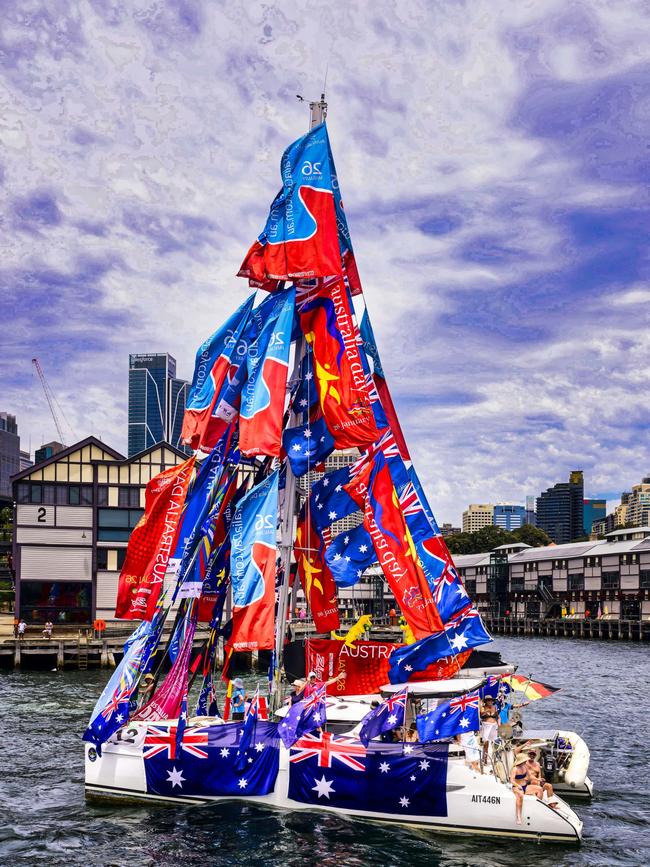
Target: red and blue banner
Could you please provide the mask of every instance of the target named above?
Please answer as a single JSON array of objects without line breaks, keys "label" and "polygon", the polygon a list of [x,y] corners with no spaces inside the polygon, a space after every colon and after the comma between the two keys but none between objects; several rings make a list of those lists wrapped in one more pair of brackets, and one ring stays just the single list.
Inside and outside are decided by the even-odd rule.
[{"label": "red and blue banner", "polygon": [[202,343],[197,352],[192,383],[188,395],[182,430],[182,439],[196,450],[202,442],[219,394],[229,371],[234,350],[245,327],[254,302],[254,294],[247,299],[222,327]]},{"label": "red and blue banner", "polygon": [[379,436],[367,387],[349,295],[343,278],[333,278],[308,285],[299,285],[296,303],[300,316],[300,326],[313,353],[313,365],[321,412],[334,439],[336,448],[365,448],[375,441]]},{"label": "red and blue banner", "polygon": [[170,797],[252,796],[269,794],[274,789],[279,767],[279,740],[277,736],[277,724],[259,721],[255,725],[251,746],[246,749],[246,760],[242,767],[237,755],[243,728],[241,722],[217,726],[189,727],[184,731],[182,742],[177,744],[176,724],[148,725],[143,747],[143,756],[148,794]]},{"label": "red and blue banner", "polygon": [[274,645],[274,618],[276,563],[276,532],[278,520],[278,491],[279,471],[276,470],[241,499],[236,507],[230,530],[231,548],[231,579],[233,602],[233,630],[229,645],[234,651],[272,649]]},{"label": "red and blue banner", "polygon": [[242,454],[250,456],[255,455],[280,456],[282,428],[295,301],[295,289],[292,287],[274,298],[275,303],[266,320],[257,338],[249,347],[247,363],[248,377],[242,391],[239,432],[239,447]]},{"label": "red and blue banner", "polygon": [[247,278],[253,285],[267,287],[268,281],[340,275],[342,268],[326,124],[321,124],[291,144],[283,154],[280,168],[283,187],[272,203],[265,227],[248,252],[238,274]]},{"label": "red and blue banner", "polygon": [[414,816],[447,816],[447,745],[395,744],[370,743],[367,748],[358,740],[326,732],[303,736],[290,751],[288,798],[302,803],[331,806],[352,810],[362,809],[374,813],[391,814],[405,821]]}]

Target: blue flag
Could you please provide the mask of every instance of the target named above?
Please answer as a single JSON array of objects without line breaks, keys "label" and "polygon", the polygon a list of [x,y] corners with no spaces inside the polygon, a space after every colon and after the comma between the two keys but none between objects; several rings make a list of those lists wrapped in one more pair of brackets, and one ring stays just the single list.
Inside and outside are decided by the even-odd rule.
[{"label": "blue flag", "polygon": [[344,486],[350,482],[350,466],[345,466],[337,470],[327,473],[319,480],[313,484],[310,500],[312,521],[319,534],[334,521],[347,516],[359,510],[359,506],[344,489]]},{"label": "blue flag", "polygon": [[246,710],[242,732],[237,752],[236,761],[236,766],[240,771],[246,766],[248,755],[250,749],[259,715],[259,686],[258,686],[253,697]]},{"label": "blue flag", "polygon": [[318,386],[314,378],[312,357],[313,353],[309,345],[300,365],[300,379],[292,399],[292,408],[295,413],[303,412],[303,420],[306,421],[310,409],[318,403]]},{"label": "blue flag", "polygon": [[445,624],[444,630],[426,637],[412,644],[397,648],[391,652],[389,659],[389,679],[391,683],[405,683],[413,672],[422,671],[438,659],[456,655],[464,650],[492,641],[492,638],[484,627],[478,610],[470,604],[454,618]]},{"label": "blue flag", "polygon": [[323,462],[334,450],[334,440],[325,423],[324,418],[320,417],[316,421],[285,430],[282,437],[282,442],[293,472],[295,476],[302,476],[310,469]]},{"label": "blue flag", "polygon": [[359,739],[366,747],[369,741],[388,731],[404,725],[407,697],[407,686],[383,701],[363,718],[359,732]]},{"label": "blue flag", "polygon": [[339,533],[325,551],[325,561],[333,576],[337,586],[342,587],[352,586],[358,582],[365,570],[376,561],[376,553],[370,536],[362,524],[350,531]]},{"label": "blue flag", "polygon": [[480,730],[479,709],[479,695],[477,691],[444,702],[432,711],[424,715],[417,716],[416,723],[419,738],[421,742],[451,738],[458,734]]},{"label": "blue flag", "polygon": [[326,685],[316,688],[309,697],[293,704],[284,719],[279,725],[278,730],[279,735],[286,747],[288,748],[303,735],[326,724]]},{"label": "blue flag", "polygon": [[216,717],[220,716],[214,691],[214,687],[212,673],[208,672],[204,677],[201,690],[197,702],[195,713],[196,716],[203,716]]}]

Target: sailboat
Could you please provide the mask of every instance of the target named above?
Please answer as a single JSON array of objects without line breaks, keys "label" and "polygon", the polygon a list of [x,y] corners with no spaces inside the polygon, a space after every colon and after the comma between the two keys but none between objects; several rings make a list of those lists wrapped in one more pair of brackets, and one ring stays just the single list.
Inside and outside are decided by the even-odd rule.
[{"label": "sailboat", "polygon": [[[194,452],[183,464],[166,470],[147,485],[145,514],[132,534],[119,582],[116,616],[140,622],[126,644],[124,655],[98,701],[85,734],[85,789],[89,797],[198,804],[235,799],[287,810],[324,810],[369,820],[456,833],[508,836],[566,843],[580,842],[583,824],[566,802],[526,796],[519,814],[507,761],[494,751],[491,764],[479,767],[463,744],[463,731],[479,729],[480,698],[513,666],[467,667],[474,648],[491,640],[453,564],[413,465],[388,387],[363,294],[328,135],[325,98],[310,104],[310,130],[287,148],[281,159],[282,188],[272,203],[264,229],[248,251],[239,272],[254,291],[199,348],[182,433]],[[341,636],[337,588],[352,585],[378,563],[405,619],[405,642],[386,643],[362,638],[363,625]],[[270,658],[267,689],[256,691],[243,716],[217,704],[217,661],[223,646],[227,706],[243,705],[229,673],[237,654],[266,652]],[[300,586],[309,607],[315,634],[306,641],[291,695],[286,696],[297,647],[288,637],[288,612]],[[327,472],[327,457],[344,451],[352,461]],[[337,533],[343,518],[352,518],[352,528]]]}]

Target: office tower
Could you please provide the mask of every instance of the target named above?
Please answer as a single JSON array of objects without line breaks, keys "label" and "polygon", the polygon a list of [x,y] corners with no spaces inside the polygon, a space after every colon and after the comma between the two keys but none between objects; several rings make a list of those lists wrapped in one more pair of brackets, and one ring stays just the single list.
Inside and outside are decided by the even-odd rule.
[{"label": "office tower", "polygon": [[583,502],[584,504],[584,532],[586,536],[591,534],[594,521],[604,519],[607,513],[606,499],[585,498]]},{"label": "office tower", "polygon": [[500,504],[495,504],[493,514],[493,524],[507,531],[511,531],[519,528],[527,522],[526,517],[526,510],[522,505]]},{"label": "office tower", "polygon": [[130,457],[159,442],[168,442],[177,447],[189,452],[181,443],[180,437],[187,394],[188,382],[176,378],[176,361],[169,353],[129,355],[128,441],[128,453]]},{"label": "office tower", "polygon": [[462,513],[462,522],[463,532],[475,532],[486,526],[492,525],[493,519],[494,508],[493,504],[470,504],[467,509]]},{"label": "office tower", "polygon": [[20,470],[20,440],[15,416],[6,412],[0,412],[0,497],[8,501],[12,496],[12,490],[10,480],[11,476]]},{"label": "office tower", "polygon": [[546,532],[556,544],[565,544],[584,535],[584,486],[583,471],[571,471],[568,482],[558,483],[540,494],[537,500],[537,526]]}]

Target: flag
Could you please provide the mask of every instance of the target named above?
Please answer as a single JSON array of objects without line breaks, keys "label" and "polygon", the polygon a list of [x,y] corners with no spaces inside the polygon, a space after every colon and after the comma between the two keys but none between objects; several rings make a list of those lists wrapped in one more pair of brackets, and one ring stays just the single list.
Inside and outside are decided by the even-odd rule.
[{"label": "flag", "polygon": [[221,796],[226,797],[246,795],[256,796],[270,794],[275,787],[279,764],[279,743],[276,723],[258,722],[255,734],[255,743],[249,754],[245,767],[240,770],[237,760],[237,748],[241,730],[241,724],[194,726],[186,728],[180,749],[176,752],[176,733],[174,724],[153,724],[148,726],[143,749],[143,760],[147,794],[163,797],[191,797],[205,799]]},{"label": "flag", "polygon": [[245,711],[244,722],[237,752],[237,767],[241,770],[245,767],[248,757],[248,752],[250,748],[259,716],[259,687],[258,685],[251,701]]},{"label": "flag", "polygon": [[396,439],[403,460],[409,460],[410,458],[406,443],[388,387],[368,313],[366,308],[361,321],[360,331],[365,353],[372,359],[374,368],[373,380],[377,390],[379,398],[389,426]]},{"label": "flag", "polygon": [[425,577],[417,559],[416,552],[402,513],[389,469],[382,451],[378,451],[370,460],[361,460],[351,467],[351,480],[344,488],[364,511],[364,526],[372,539],[377,559],[407,622],[418,639],[442,629],[442,624]]},{"label": "flag", "polygon": [[366,385],[364,369],[356,336],[356,330],[351,303],[345,283],[341,277],[298,288],[296,302],[300,317],[300,324],[306,340],[313,352],[313,363],[321,410],[337,448],[366,447],[379,437]]},{"label": "flag", "polygon": [[233,631],[229,644],[236,651],[262,649],[272,649],[274,645],[274,599],[276,564],[276,535],[278,508],[278,483],[279,471],[276,470],[248,493],[237,504],[231,526],[231,577],[233,600]]},{"label": "flag", "polygon": [[425,575],[441,618],[446,623],[467,607],[470,601],[462,581],[454,565],[444,539],[441,534],[419,542],[416,546],[420,564]]},{"label": "flag", "polygon": [[[299,516],[294,547],[294,556],[297,566],[297,572],[317,631],[323,633],[338,629],[340,625],[335,581],[324,560],[324,542],[314,527],[304,503]],[[325,535],[330,531],[324,530]]]},{"label": "flag", "polygon": [[339,808],[345,811],[362,809],[372,814],[391,814],[397,821],[408,822],[411,817],[447,816],[447,745],[397,744],[370,743],[367,748],[355,738],[326,733],[306,735],[296,743],[290,754],[288,798],[302,803]]},{"label": "flag", "polygon": [[214,687],[212,673],[208,672],[204,677],[200,693],[197,702],[195,714],[197,716],[219,717],[219,712]]},{"label": "flag", "polygon": [[189,621],[178,656],[163,681],[158,687],[149,701],[135,713],[134,720],[156,720],[177,719],[180,715],[184,698],[187,692],[188,675],[190,658],[196,626],[196,621],[192,616],[192,610],[190,606],[186,615]]},{"label": "flag", "polygon": [[322,416],[316,420],[293,428],[286,429],[282,435],[282,443],[294,475],[300,477],[317,465],[323,462],[334,451],[334,442]]},{"label": "flag", "polygon": [[345,531],[336,536],[325,551],[324,559],[338,587],[347,587],[356,584],[362,576],[366,568],[376,562],[376,555],[371,538],[364,526],[360,525],[349,531]]},{"label": "flag", "polygon": [[390,656],[389,679],[391,683],[400,683],[408,680],[412,672],[422,670],[437,660],[449,656],[455,656],[470,648],[492,641],[491,637],[483,625],[479,612],[473,605],[468,604],[465,609],[445,624],[444,629],[411,644],[394,650]]},{"label": "flag", "polygon": [[220,391],[229,371],[233,352],[246,325],[256,296],[252,294],[225,323],[222,327],[203,342],[197,351],[193,379],[188,394],[182,430],[182,440],[197,449],[207,427]]},{"label": "flag", "polygon": [[473,692],[443,702],[431,712],[416,717],[416,725],[420,742],[424,742],[450,738],[466,732],[474,732],[480,730],[479,709],[479,692]]},{"label": "flag", "polygon": [[397,727],[404,726],[407,698],[407,686],[380,702],[378,707],[374,708],[362,719],[359,731],[359,738],[366,747],[369,741],[388,731],[392,730]]},{"label": "flag", "polygon": [[174,549],[180,518],[195,460],[193,456],[178,466],[171,467],[154,477],[146,486],[144,513],[131,534],[124,563],[119,578],[115,617],[129,619],[151,619],[161,592],[169,559]]},{"label": "flag", "polygon": [[345,485],[351,480],[349,465],[326,474],[312,485],[312,490],[310,498],[310,507],[313,523],[317,531],[320,532],[337,520],[346,517],[359,509],[358,504],[353,500],[345,489]]},{"label": "flag", "polygon": [[184,734],[187,727],[188,715],[188,691],[187,684],[182,697],[179,712],[176,733],[176,753],[179,754],[182,748]]},{"label": "flag", "polygon": [[418,476],[412,463],[407,470],[408,476],[415,488],[419,501],[423,508],[426,516],[434,535],[439,536],[440,531]]},{"label": "flag", "polygon": [[339,275],[342,269],[331,173],[327,130],[324,122],[291,144],[283,154],[280,167],[283,187],[273,202],[265,227],[246,255],[238,276],[246,277],[255,285],[263,285],[272,280]]},{"label": "flag", "polygon": [[311,408],[318,404],[318,392],[313,371],[312,352],[308,345],[300,364],[299,375],[299,380],[297,385],[293,392],[291,405],[294,413],[303,413],[303,420],[307,420]]},{"label": "flag", "polygon": [[326,709],[326,684],[315,689],[309,697],[293,704],[284,718],[279,724],[278,733],[285,746],[288,748],[293,744],[303,735],[327,724]]},{"label": "flag", "polygon": [[275,297],[275,307],[270,311],[257,339],[249,346],[247,364],[248,378],[243,388],[240,415],[239,447],[243,455],[256,455],[279,456],[280,452],[284,407],[296,290],[292,287]]},{"label": "flag", "polygon": [[552,695],[560,689],[540,682],[533,681],[521,675],[514,674],[502,677],[502,683],[508,685],[515,691],[521,694],[530,701],[534,701]]}]

